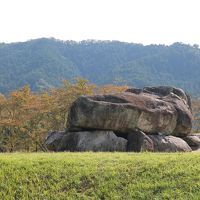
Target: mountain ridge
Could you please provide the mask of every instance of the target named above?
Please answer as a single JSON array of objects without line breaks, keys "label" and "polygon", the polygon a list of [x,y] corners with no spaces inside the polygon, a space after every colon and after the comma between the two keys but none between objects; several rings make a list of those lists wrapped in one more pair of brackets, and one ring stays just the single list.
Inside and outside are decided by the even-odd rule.
[{"label": "mountain ridge", "polygon": [[106,84],[125,84],[137,87],[163,85],[171,85],[182,88],[194,95],[200,94],[200,50],[196,45],[192,46],[181,43],[175,43],[171,45],[146,45],[116,41],[103,41],[89,40],[79,42],[71,41],[63,41],[51,38],[39,38],[41,39],[30,40],[26,42],[12,43],[0,43],[0,93],[7,93],[28,84],[32,90],[37,91],[60,86],[63,79],[71,80],[75,77],[81,77],[87,79],[91,82],[99,85]]}]

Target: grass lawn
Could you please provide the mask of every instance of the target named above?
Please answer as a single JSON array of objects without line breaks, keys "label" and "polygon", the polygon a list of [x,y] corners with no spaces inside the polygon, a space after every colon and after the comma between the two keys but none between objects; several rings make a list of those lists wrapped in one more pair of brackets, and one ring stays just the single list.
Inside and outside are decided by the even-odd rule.
[{"label": "grass lawn", "polygon": [[23,199],[34,200],[39,199],[43,200],[50,199],[102,199],[143,199],[147,200],[156,199],[200,199],[200,153],[174,153],[168,154],[160,153],[36,153],[14,153],[12,154],[0,154],[0,199],[5,200]]}]

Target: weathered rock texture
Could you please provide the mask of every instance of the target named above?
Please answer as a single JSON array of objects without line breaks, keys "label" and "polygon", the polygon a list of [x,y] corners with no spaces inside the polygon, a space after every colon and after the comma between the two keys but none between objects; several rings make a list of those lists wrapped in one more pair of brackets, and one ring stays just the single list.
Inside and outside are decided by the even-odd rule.
[{"label": "weathered rock texture", "polygon": [[194,150],[196,150],[200,148],[200,137],[199,139],[200,136],[194,135],[191,135],[184,137],[183,140],[186,141],[189,146]]},{"label": "weathered rock texture", "polygon": [[161,152],[187,152],[191,151],[191,149],[189,145],[182,139],[177,137],[172,136],[156,135],[147,135],[144,133],[138,130],[137,131],[129,133],[128,136],[128,141],[127,150],[130,151],[140,152],[142,151]]},{"label": "weathered rock texture", "polygon": [[147,135],[140,131],[133,131],[135,132],[130,132],[128,135],[128,139],[127,137],[128,142],[127,147],[127,151],[141,152],[142,151],[154,151],[154,146],[153,142]]},{"label": "weathered rock texture", "polygon": [[154,151],[157,152],[188,152],[192,151],[192,150],[188,144],[182,139],[177,137],[172,136],[154,135],[148,135],[148,136],[152,141],[154,145]]},{"label": "weathered rock texture", "polygon": [[118,137],[111,131],[85,131],[81,132],[69,132],[61,134],[58,131],[58,135],[56,132],[51,133],[47,139],[46,142],[48,149],[54,151],[126,151],[127,147],[127,140],[123,138],[119,137]]},{"label": "weathered rock texture", "polygon": [[48,150],[53,151],[57,151],[59,145],[62,139],[65,134],[65,131],[57,131],[59,132],[53,131],[55,132],[50,132],[47,136],[45,140],[45,146],[46,146]]},{"label": "weathered rock texture", "polygon": [[91,129],[98,130],[109,130],[122,132],[126,133],[138,129],[148,134],[151,133],[156,133],[160,132],[164,134],[171,134],[177,136],[185,136],[190,133],[192,126],[192,115],[191,111],[190,98],[183,90],[171,87],[162,86],[160,87],[148,87],[141,89],[129,89],[125,92],[121,93],[106,95],[83,96],[77,99],[73,104],[70,111],[68,119],[68,127],[70,131],[85,130]]}]

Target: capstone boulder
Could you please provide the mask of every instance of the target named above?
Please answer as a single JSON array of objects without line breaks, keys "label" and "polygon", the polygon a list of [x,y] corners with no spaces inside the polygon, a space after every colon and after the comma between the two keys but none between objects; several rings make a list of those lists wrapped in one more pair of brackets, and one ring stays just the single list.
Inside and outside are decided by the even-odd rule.
[{"label": "capstone boulder", "polygon": [[128,89],[126,92],[113,94],[104,95],[82,96],[74,102],[70,110],[68,118],[68,129],[71,131],[86,130],[90,129],[97,130],[109,130],[122,132],[126,133],[138,129],[148,134],[155,133],[162,133],[165,135],[186,136],[190,133],[192,126],[192,115],[190,102],[190,98],[183,90],[171,87],[164,86],[160,87],[148,87],[141,89]]}]

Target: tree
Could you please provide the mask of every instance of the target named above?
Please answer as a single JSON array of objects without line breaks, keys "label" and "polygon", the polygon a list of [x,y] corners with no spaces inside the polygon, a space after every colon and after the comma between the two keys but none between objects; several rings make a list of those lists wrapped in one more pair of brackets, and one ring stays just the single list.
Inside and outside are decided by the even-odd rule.
[{"label": "tree", "polygon": [[73,84],[65,80],[62,87],[56,89],[52,89],[50,92],[33,93],[28,86],[26,86],[19,90],[12,92],[6,97],[2,95],[0,97],[0,142],[2,147],[4,151],[15,151],[19,150],[36,151],[41,150],[46,151],[44,144],[43,146],[44,139],[50,130],[63,130],[65,127],[65,123],[67,116],[68,111],[73,101],[81,95],[90,95],[94,93],[95,85],[87,83],[88,81],[81,79],[77,79]]}]

